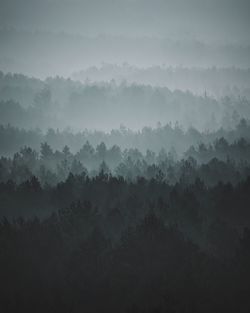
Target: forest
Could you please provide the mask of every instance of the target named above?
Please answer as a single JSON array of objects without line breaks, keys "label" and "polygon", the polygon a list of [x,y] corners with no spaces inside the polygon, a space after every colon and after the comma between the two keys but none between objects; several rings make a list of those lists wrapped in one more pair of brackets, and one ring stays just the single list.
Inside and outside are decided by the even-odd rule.
[{"label": "forest", "polygon": [[[20,307],[27,312],[148,312],[240,312],[248,312],[250,305],[248,293],[250,277],[250,197],[250,120],[242,117],[235,109],[227,127],[215,128],[209,131],[183,127],[180,123],[160,125],[134,130],[122,126],[109,132],[98,130],[51,129],[46,130],[18,127],[21,117],[20,104],[13,105],[15,100],[4,100],[6,113],[12,111],[11,115],[4,115],[4,120],[9,122],[0,126],[1,149],[0,168],[0,263],[1,309],[5,312],[18,312]],[[29,109],[21,108],[26,119]]]},{"label": "forest", "polygon": [[212,313],[250,313],[250,31],[250,2],[245,0],[29,0],[0,0],[0,313]]},{"label": "forest", "polygon": [[249,98],[241,94],[216,97],[206,94],[200,95],[184,90],[171,90],[166,87],[111,81],[82,82],[58,77],[50,77],[44,80],[23,75],[0,72],[0,85],[0,265],[1,312],[50,312],[119,312],[123,313],[208,312],[247,312],[250,307],[248,292],[250,288],[250,111]]},{"label": "forest", "polygon": [[156,154],[148,149],[145,155],[135,149],[122,150],[117,146],[107,149],[103,142],[94,149],[88,142],[74,155],[66,145],[62,151],[55,151],[46,143],[42,143],[40,153],[26,146],[10,158],[2,157],[0,163],[0,211],[1,217],[0,232],[1,252],[0,256],[1,294],[1,307],[4,312],[28,311],[33,312],[77,312],[81,311],[96,312],[105,311],[122,312],[211,312],[220,308],[225,312],[246,312],[249,307],[250,215],[249,211],[250,187],[249,144],[243,139],[231,144],[224,139],[219,139],[210,147],[203,145],[188,150],[183,159],[177,160],[173,150],[167,153],[162,151]]}]

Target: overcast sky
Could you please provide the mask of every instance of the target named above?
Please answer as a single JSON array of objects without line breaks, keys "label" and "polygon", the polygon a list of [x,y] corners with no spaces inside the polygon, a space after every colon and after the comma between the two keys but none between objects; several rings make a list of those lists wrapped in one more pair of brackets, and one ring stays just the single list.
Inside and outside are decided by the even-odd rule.
[{"label": "overcast sky", "polygon": [[76,34],[91,35],[106,34],[136,36],[144,35],[149,36],[165,36],[169,38],[180,39],[196,39],[204,41],[229,42],[239,42],[250,43],[250,20],[249,16],[250,8],[250,0],[176,0],[172,1],[168,0],[41,0],[0,0],[0,28],[15,28],[19,30],[25,29],[34,31],[41,30],[72,33]]}]

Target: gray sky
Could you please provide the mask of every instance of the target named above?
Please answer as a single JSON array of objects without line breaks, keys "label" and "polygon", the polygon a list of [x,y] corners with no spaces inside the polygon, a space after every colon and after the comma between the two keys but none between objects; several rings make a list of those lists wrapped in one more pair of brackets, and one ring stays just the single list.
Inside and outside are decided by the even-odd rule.
[{"label": "gray sky", "polygon": [[250,67],[250,21],[249,17],[250,7],[250,0],[80,0],[0,0],[0,70],[7,72],[21,72],[25,74],[44,78],[51,75],[58,75],[69,76],[73,73],[87,67],[104,63],[122,64],[124,62],[140,67],[147,67],[152,65],[212,67],[210,66],[227,67],[232,66],[246,68]]},{"label": "gray sky", "polygon": [[117,35],[121,34],[131,36],[162,36],[177,39],[196,39],[204,41],[229,42],[239,42],[250,43],[250,21],[249,17],[250,7],[250,0],[176,0],[172,1],[168,0],[41,0],[0,0],[0,28],[12,28],[30,30],[34,31],[41,30],[72,33],[86,35],[110,34]]}]

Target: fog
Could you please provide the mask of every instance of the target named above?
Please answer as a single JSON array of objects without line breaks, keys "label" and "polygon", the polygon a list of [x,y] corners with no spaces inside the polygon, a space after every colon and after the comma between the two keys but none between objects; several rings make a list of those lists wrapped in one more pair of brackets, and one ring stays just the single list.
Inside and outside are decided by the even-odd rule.
[{"label": "fog", "polygon": [[250,312],[250,70],[250,0],[0,0],[0,312],[75,313],[83,312],[150,313]]},{"label": "fog", "polygon": [[201,131],[209,130],[214,131],[221,127],[233,127],[232,116],[238,115],[237,123],[242,118],[249,118],[250,76],[249,3],[243,0],[237,2],[229,0],[209,1],[190,0],[186,1],[140,0],[70,1],[60,0],[31,1],[1,0],[0,21],[0,61],[1,79],[0,84],[1,122],[4,126],[9,124],[27,129],[39,127],[43,132],[50,128],[64,129],[68,127],[74,131],[80,131],[86,128],[107,131],[123,126],[133,130],[139,130],[146,126],[154,127],[159,123],[179,123],[185,129],[194,127]]},{"label": "fog", "polygon": [[193,0],[183,1],[115,0],[107,0],[101,1],[93,0],[73,1],[57,0],[34,1],[28,0],[0,0],[0,68],[6,72],[20,72],[40,78],[57,75],[68,77],[74,72],[105,63],[121,65],[125,62],[136,67],[149,67],[153,65],[211,67],[233,67],[248,68],[250,64],[249,12],[250,8],[249,1],[245,0],[235,1],[231,0],[203,1]]}]

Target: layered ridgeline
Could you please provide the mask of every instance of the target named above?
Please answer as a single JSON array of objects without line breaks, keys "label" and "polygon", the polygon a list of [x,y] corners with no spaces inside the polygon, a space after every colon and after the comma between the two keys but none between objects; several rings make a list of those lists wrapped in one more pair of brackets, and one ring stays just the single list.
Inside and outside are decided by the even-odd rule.
[{"label": "layered ridgeline", "polygon": [[[249,143],[243,138],[231,144],[221,137],[210,146],[202,144],[197,148],[190,148],[183,159],[179,161],[173,148],[168,153],[163,150],[156,154],[149,150],[143,155],[137,148],[123,151],[117,146],[107,148],[103,142],[94,148],[87,141],[79,152],[73,154],[67,146],[61,151],[55,151],[46,143],[42,143],[40,154],[27,146],[12,157],[0,159],[0,235],[1,243],[0,264],[2,309],[17,313],[20,306],[29,312],[43,310],[47,311],[78,312],[79,308],[92,312],[108,311],[115,312],[186,312],[186,305],[193,312],[211,312],[219,307],[228,312],[243,311],[250,305],[247,291],[249,287],[249,271],[250,215],[249,208],[250,184]],[[245,292],[239,294],[239,288]],[[12,295],[15,291],[15,302]]]},{"label": "layered ridgeline", "polygon": [[166,124],[170,122],[174,125],[178,123],[185,129],[192,126],[201,131],[210,130],[215,130],[221,127],[227,128],[234,127],[238,124],[241,118],[250,119],[250,107],[248,98],[235,91],[234,95],[215,98],[207,93],[205,87],[203,95],[196,95],[188,91],[174,90],[172,91],[166,87],[125,83],[107,82],[100,83],[90,82],[81,83],[68,79],[58,78],[49,78],[43,81],[18,74],[6,74],[0,73],[0,124],[9,124],[23,128],[38,128],[45,130],[49,128],[60,129],[70,127],[73,131],[86,129],[106,130],[117,129],[122,125],[133,130],[141,129],[146,126],[154,127],[159,123]]},{"label": "layered ridgeline", "polygon": [[[152,36],[148,35],[124,34],[101,34],[89,35],[71,34],[67,32],[34,30],[34,31],[11,29],[8,27],[0,27],[0,34],[1,47],[0,54],[0,68],[6,72],[11,71],[42,78],[49,76],[58,75],[68,77],[74,73],[90,67],[100,67],[104,64],[116,64],[120,67],[125,63],[129,64],[134,67],[144,68],[157,67],[164,65],[168,67],[179,67],[190,68],[194,67],[205,68],[217,67],[218,68],[231,68],[248,69],[250,66],[250,61],[249,52],[250,48],[249,39],[240,40],[207,40],[203,37],[197,38],[186,36],[186,38],[170,37],[165,35],[159,36],[159,32]],[[150,80],[161,81],[159,77],[155,78],[151,77]],[[203,3],[204,10],[205,14],[208,14]],[[86,20],[81,16],[81,22]],[[150,72],[155,77],[156,72]],[[190,19],[188,19],[188,25],[190,25]],[[157,72],[162,76],[163,72]],[[112,6],[110,12],[114,11]],[[1,18],[6,18],[6,16],[1,16]],[[247,32],[246,37],[250,36]],[[128,26],[127,20],[125,25]],[[37,2],[34,6],[38,6]],[[113,21],[114,14],[111,19]],[[167,31],[166,27],[163,31]],[[197,27],[198,30],[202,28]]]},{"label": "layered ridgeline", "polygon": [[237,313],[250,313],[250,37],[249,0],[29,0],[0,0],[0,313],[81,313]]},{"label": "layered ridgeline", "polygon": [[[0,279],[1,297],[0,308],[4,312],[19,312],[20,308],[28,312],[102,312],[140,313],[191,312],[220,312],[249,312],[249,278],[250,214],[249,210],[250,180],[250,109],[248,83],[248,70],[193,70],[188,70],[187,76],[200,81],[200,85],[190,83],[189,87],[193,92],[183,90],[183,81],[176,78],[185,69],[176,69],[173,74],[176,85],[169,88],[159,82],[154,82],[150,71],[151,82],[129,79],[125,82],[117,77],[100,79],[103,69],[92,78],[92,69],[79,73],[81,82],[57,77],[42,80],[18,74],[0,74],[0,248]],[[170,69],[154,69],[169,83]],[[217,95],[212,83],[213,79],[220,91]],[[201,93],[205,80],[209,87]],[[147,69],[138,74],[146,77]],[[182,90],[174,90],[179,83]],[[221,85],[218,73],[223,76]]]},{"label": "layered ridgeline", "polygon": [[42,185],[55,185],[65,180],[71,175],[82,175],[85,177],[95,177],[101,174],[109,175],[117,177],[122,177],[130,182],[142,177],[149,180],[154,179],[167,182],[173,184],[180,182],[187,184],[194,183],[196,179],[201,179],[206,185],[213,185],[221,181],[228,182],[235,184],[241,180],[247,178],[250,173],[250,143],[242,138],[230,144],[223,137],[218,139],[212,144],[207,145],[200,143],[197,147],[191,146],[183,155],[178,155],[173,145],[168,151],[164,147],[157,153],[152,150],[148,149],[143,153],[136,148],[131,148],[123,150],[117,145],[107,148],[104,142],[102,142],[94,148],[88,141],[76,153],[72,153],[69,147],[65,146],[62,150],[53,150],[47,142],[42,143],[40,151],[33,150],[32,148],[26,146],[22,148],[11,157],[0,157],[0,182],[6,182],[12,180],[19,184],[36,176]]},{"label": "layered ridgeline", "polygon": [[237,68],[233,66],[227,67],[210,66],[206,68],[202,67],[193,67],[183,66],[152,65],[148,67],[143,67],[133,66],[126,63],[121,65],[105,63],[100,66],[92,66],[76,72],[72,74],[72,78],[80,81],[84,83],[89,82],[96,82],[115,81],[119,83],[140,84],[146,85],[167,87],[172,91],[177,89],[184,91],[188,90],[195,94],[202,95],[206,94],[218,98],[225,96],[243,96],[249,99],[250,95],[250,72],[249,68]]}]

